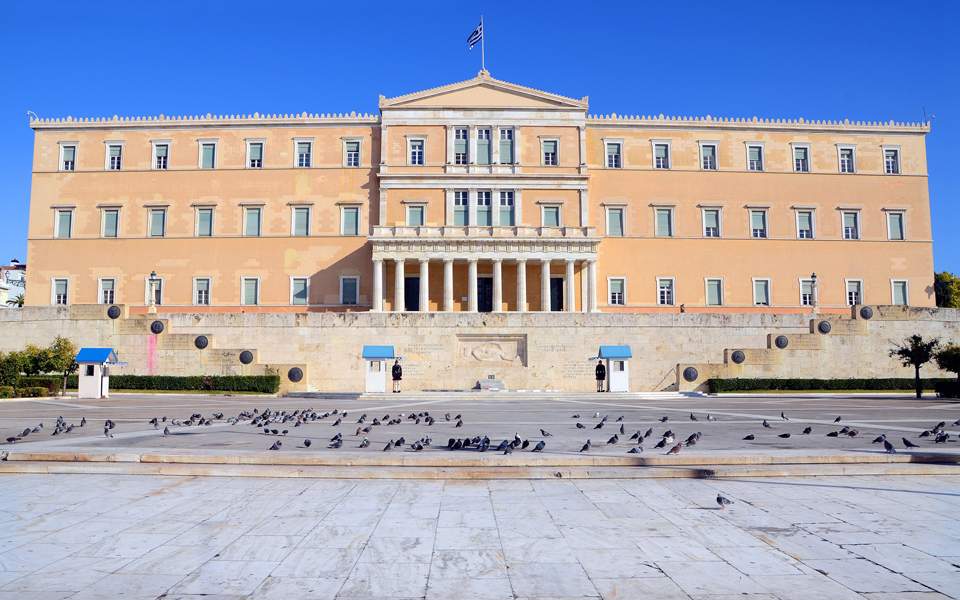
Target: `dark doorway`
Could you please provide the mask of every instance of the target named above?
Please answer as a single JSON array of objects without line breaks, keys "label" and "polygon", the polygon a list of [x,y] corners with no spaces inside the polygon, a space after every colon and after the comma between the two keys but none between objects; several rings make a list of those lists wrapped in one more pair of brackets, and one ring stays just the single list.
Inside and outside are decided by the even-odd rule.
[{"label": "dark doorway", "polygon": [[420,277],[408,277],[405,277],[404,291],[405,311],[420,311]]},{"label": "dark doorway", "polygon": [[564,279],[561,277],[552,277],[550,280],[550,285],[551,311],[563,311],[564,309],[563,303]]},{"label": "dark doorway", "polygon": [[493,311],[493,281],[492,277],[478,277],[477,283],[478,305],[478,312],[483,312],[488,313]]}]

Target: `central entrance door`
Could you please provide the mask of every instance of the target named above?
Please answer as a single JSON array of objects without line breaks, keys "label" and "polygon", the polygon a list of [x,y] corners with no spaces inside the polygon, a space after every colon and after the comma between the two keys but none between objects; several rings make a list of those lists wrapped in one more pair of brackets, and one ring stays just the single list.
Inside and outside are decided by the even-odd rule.
[{"label": "central entrance door", "polygon": [[404,290],[404,296],[405,310],[412,312],[420,310],[420,278],[417,276],[412,277],[408,276],[405,277]]},{"label": "central entrance door", "polygon": [[477,282],[477,300],[478,312],[493,312],[493,277],[478,277]]},{"label": "central entrance door", "polygon": [[564,279],[561,277],[551,277],[550,282],[550,303],[551,311],[563,311],[564,309],[563,303],[564,295]]}]

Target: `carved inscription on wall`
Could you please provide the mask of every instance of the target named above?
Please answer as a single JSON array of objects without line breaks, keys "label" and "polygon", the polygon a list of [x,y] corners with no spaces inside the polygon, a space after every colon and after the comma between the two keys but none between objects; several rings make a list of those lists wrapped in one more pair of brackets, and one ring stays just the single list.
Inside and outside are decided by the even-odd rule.
[{"label": "carved inscription on wall", "polygon": [[485,334],[457,334],[458,345],[457,356],[459,362],[471,364],[475,363],[496,364],[521,367],[527,365],[527,343],[525,334],[509,335]]}]

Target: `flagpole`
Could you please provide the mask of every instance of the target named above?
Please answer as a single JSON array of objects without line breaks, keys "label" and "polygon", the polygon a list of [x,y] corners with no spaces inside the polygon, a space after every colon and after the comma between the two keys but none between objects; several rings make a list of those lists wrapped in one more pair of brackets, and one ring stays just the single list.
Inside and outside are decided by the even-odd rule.
[{"label": "flagpole", "polygon": [[482,71],[486,71],[485,66],[485,32],[483,24],[483,17],[481,14],[481,51]]}]

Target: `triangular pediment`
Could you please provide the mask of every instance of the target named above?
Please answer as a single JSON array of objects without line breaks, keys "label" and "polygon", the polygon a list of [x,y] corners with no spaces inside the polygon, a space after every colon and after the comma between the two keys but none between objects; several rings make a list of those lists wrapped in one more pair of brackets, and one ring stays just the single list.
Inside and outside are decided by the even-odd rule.
[{"label": "triangular pediment", "polygon": [[380,97],[380,108],[457,108],[500,109],[519,108],[523,109],[586,110],[589,100],[585,97],[579,100],[515,84],[494,79],[482,71],[478,76],[472,79],[392,98]]}]

